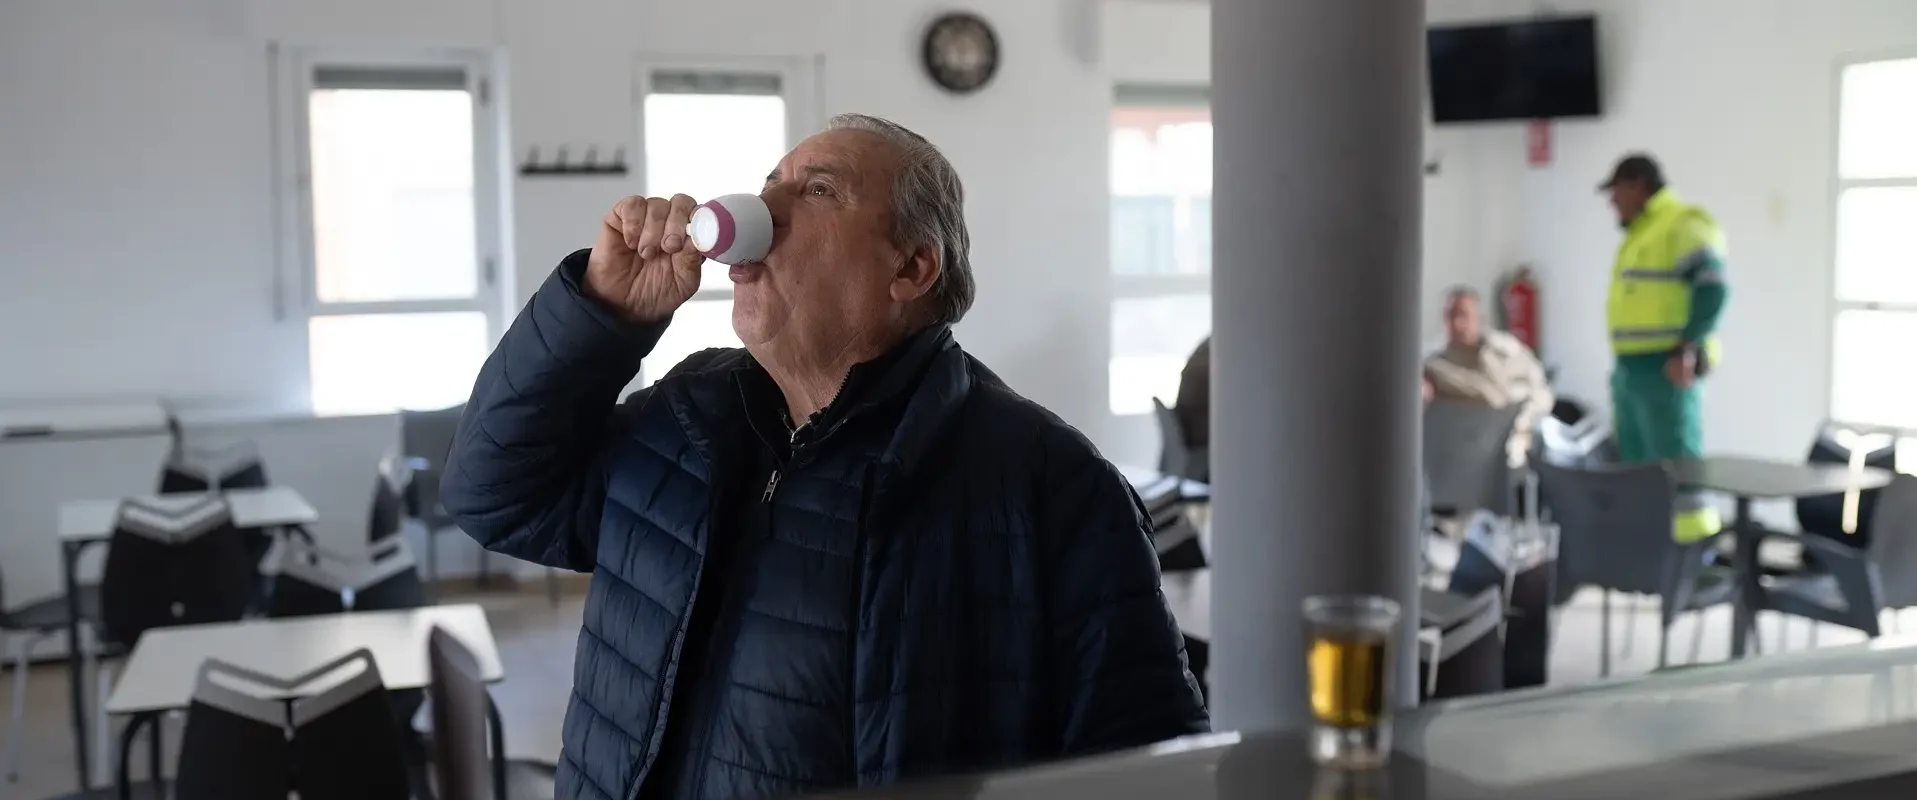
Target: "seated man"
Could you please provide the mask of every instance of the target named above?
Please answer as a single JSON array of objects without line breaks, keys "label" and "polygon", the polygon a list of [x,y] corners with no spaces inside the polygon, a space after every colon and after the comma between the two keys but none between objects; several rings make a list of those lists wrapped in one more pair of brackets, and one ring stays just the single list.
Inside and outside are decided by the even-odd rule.
[{"label": "seated man", "polygon": [[774,164],[762,192],[776,235],[764,262],[732,265],[733,326],[746,348],[698,352],[620,405],[618,395],[699,284],[703,259],[687,242],[692,198],[625,198],[601,222],[594,247],[568,255],[525,307],[482,369],[448,461],[442,502],[463,529],[492,551],[592,574],[564,732],[556,795],[581,800],[775,797],[1017,765],[1142,745],[1208,729],[1208,718],[1161,587],[1147,520],[1126,481],[1077,431],[1011,389],[956,343],[950,330],[975,298],[960,178],[943,154],[920,136],[883,119],[845,114]]},{"label": "seated man", "polygon": [[1426,358],[1424,369],[1426,399],[1453,399],[1500,409],[1514,403],[1525,406],[1517,419],[1509,446],[1509,464],[1517,468],[1526,462],[1532,434],[1538,422],[1550,413],[1555,401],[1541,365],[1529,348],[1509,333],[1483,327],[1479,297],[1473,289],[1459,287],[1448,293],[1445,310],[1447,344]]}]

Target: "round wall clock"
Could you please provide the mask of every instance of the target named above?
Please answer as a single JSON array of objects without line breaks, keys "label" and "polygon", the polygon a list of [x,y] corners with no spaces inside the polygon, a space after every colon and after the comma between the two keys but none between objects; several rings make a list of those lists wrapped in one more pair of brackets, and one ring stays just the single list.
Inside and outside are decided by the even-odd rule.
[{"label": "round wall clock", "polygon": [[1000,56],[998,40],[990,25],[981,17],[967,12],[954,12],[940,16],[928,27],[923,44],[923,61],[927,72],[938,85],[951,92],[961,94],[977,91],[990,81],[998,69]]}]

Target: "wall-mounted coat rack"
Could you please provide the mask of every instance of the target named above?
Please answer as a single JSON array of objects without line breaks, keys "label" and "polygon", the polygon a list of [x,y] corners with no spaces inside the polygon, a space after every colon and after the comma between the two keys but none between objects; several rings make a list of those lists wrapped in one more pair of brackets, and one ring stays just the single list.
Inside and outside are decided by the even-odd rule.
[{"label": "wall-mounted coat rack", "polygon": [[560,146],[551,160],[542,162],[537,148],[530,148],[519,169],[519,174],[523,176],[623,176],[629,173],[625,158],[625,149],[621,147],[615,150],[610,161],[603,163],[599,161],[596,147],[588,146],[581,161],[576,163],[569,160],[567,147]]}]

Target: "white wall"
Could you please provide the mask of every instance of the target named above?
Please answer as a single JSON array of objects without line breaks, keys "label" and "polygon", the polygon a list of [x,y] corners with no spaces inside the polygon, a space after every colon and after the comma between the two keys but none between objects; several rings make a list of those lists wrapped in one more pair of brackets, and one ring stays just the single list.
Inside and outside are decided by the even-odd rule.
[{"label": "white wall", "polygon": [[[1730,307],[1722,329],[1727,359],[1706,390],[1706,447],[1713,451],[1799,459],[1828,408],[1836,63],[1842,58],[1896,49],[1917,54],[1917,3],[1901,0],[1589,0],[1554,4],[1560,11],[1595,10],[1600,16],[1607,107],[1601,119],[1556,125],[1556,159],[1546,168],[1525,170],[1509,204],[1483,212],[1511,216],[1522,235],[1518,256],[1538,263],[1543,290],[1544,347],[1564,367],[1561,379],[1570,392],[1603,401],[1610,360],[1604,335],[1603,298],[1620,232],[1596,186],[1621,153],[1642,148],[1659,156],[1675,188],[1714,212],[1730,236]],[[1525,14],[1531,2],[1480,3],[1479,12]]]},{"label": "white wall", "polygon": [[[1427,129],[1425,152],[1439,170],[1425,180],[1422,295],[1428,312],[1423,319],[1426,336],[1434,341],[1442,337],[1441,316],[1436,313],[1447,289],[1463,283],[1488,292],[1499,275],[1519,264],[1521,236],[1518,219],[1507,211],[1516,204],[1524,156],[1522,131],[1512,126],[1459,129]],[[1099,53],[1104,71],[1114,82],[1144,84],[1204,84],[1210,82],[1210,4],[1185,0],[1107,0],[1101,16]],[[1157,460],[1159,436],[1154,420],[1148,415],[1109,417],[1095,436],[1109,458],[1122,462],[1149,464]],[[1432,0],[1429,17],[1441,21],[1479,14],[1481,2]]]}]

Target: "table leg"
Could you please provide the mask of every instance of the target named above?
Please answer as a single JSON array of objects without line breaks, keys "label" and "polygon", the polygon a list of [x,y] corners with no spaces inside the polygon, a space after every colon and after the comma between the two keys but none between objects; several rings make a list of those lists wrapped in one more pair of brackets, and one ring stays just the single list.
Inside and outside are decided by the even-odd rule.
[{"label": "table leg", "polygon": [[1735,503],[1735,513],[1731,525],[1734,542],[1733,579],[1736,583],[1733,599],[1733,625],[1730,658],[1742,658],[1746,654],[1749,634],[1754,624],[1755,610],[1761,590],[1759,583],[1758,550],[1759,537],[1753,533],[1751,520],[1751,497],[1737,496]]},{"label": "table leg", "polygon": [[[115,789],[117,797],[121,800],[131,800],[131,792],[130,763],[133,740],[142,725],[154,719],[153,714],[133,714],[122,733],[118,753],[118,764]],[[157,741],[157,724],[155,724],[155,741]]]},{"label": "table leg", "polygon": [[492,751],[491,765],[494,788],[494,795],[497,800],[507,800],[508,782],[508,759],[503,730],[503,721],[498,710],[489,693],[487,699],[487,712]]},{"label": "table leg", "polygon": [[150,730],[148,737],[149,753],[149,770],[150,782],[153,788],[153,794],[156,798],[165,796],[163,774],[163,733],[165,718],[164,714],[154,714],[149,724]]},{"label": "table leg", "polygon": [[77,565],[80,549],[77,544],[62,541],[61,547],[63,586],[68,614],[67,628],[68,648],[67,664],[70,689],[70,705],[75,746],[75,756],[79,779],[77,788],[84,790],[90,788],[89,735],[82,663],[83,644],[79,634],[81,609],[77,576]]}]

